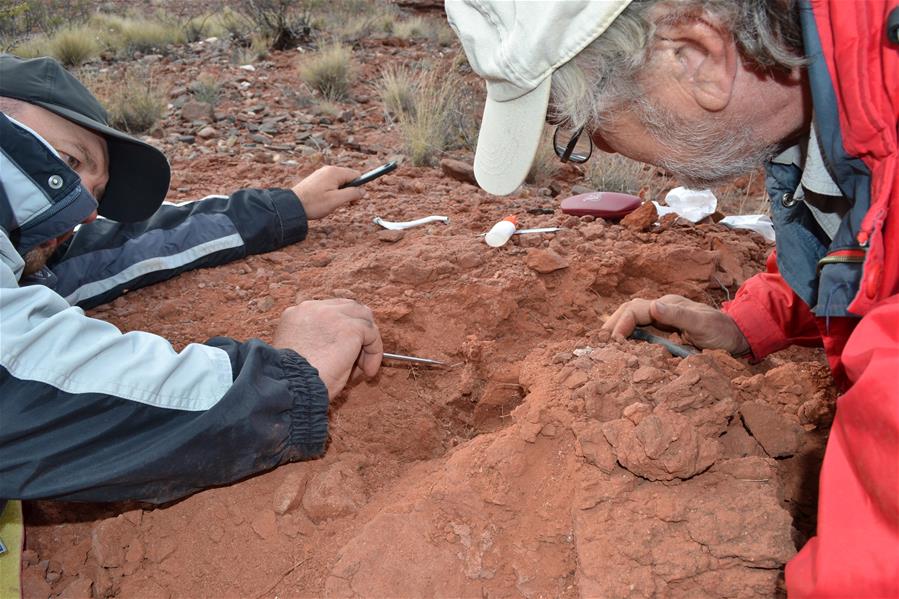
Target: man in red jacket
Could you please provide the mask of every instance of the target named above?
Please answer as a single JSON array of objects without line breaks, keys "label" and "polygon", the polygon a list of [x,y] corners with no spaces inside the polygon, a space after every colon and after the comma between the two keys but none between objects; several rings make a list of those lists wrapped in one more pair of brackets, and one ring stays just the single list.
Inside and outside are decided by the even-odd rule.
[{"label": "man in red jacket", "polygon": [[578,143],[664,167],[692,187],[713,186],[764,164],[778,246],[766,272],[748,280],[722,311],[676,296],[633,300],[620,307],[603,326],[614,335],[628,336],[636,326],[655,324],[680,330],[695,345],[759,358],[792,344],[823,345],[838,385],[842,388],[821,474],[818,533],[786,567],[789,597],[899,597],[899,395],[895,384],[899,352],[899,0],[842,1],[838,0],[605,0],[601,2],[521,3],[465,0],[445,3],[450,22],[462,41],[473,69],[487,80],[487,97],[475,161],[475,173],[482,188],[499,195],[513,192],[524,179],[535,154],[546,115],[563,124],[553,143],[561,160],[586,161],[590,152],[579,152]]}]

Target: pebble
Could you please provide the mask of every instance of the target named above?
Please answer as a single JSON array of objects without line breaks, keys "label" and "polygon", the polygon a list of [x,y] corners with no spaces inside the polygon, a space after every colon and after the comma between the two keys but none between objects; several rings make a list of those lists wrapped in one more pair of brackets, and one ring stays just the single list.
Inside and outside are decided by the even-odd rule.
[{"label": "pebble", "polygon": [[218,132],[214,127],[210,126],[205,126],[196,134],[201,138],[206,139],[210,139],[216,136]]},{"label": "pebble", "polygon": [[525,261],[527,266],[538,273],[545,274],[569,267],[569,261],[564,257],[553,250],[549,249],[535,249],[531,248],[527,250],[527,256]]},{"label": "pebble", "polygon": [[283,515],[292,511],[300,505],[305,488],[307,477],[306,471],[290,472],[281,484],[274,492],[272,498],[272,502],[274,513],[278,515]]},{"label": "pebble", "polygon": [[193,122],[194,121],[211,119],[213,115],[213,108],[209,103],[194,101],[188,101],[183,104],[180,113],[182,119]]},{"label": "pebble", "polygon": [[646,231],[650,229],[658,219],[658,214],[657,210],[652,202],[644,202],[635,210],[624,217],[621,221],[622,225],[634,231]]},{"label": "pebble", "polygon": [[770,406],[761,402],[752,401],[741,404],[740,412],[748,429],[769,456],[776,458],[788,457],[796,453],[800,447],[803,430],[799,425],[791,422],[783,415]]},{"label": "pebble", "polygon": [[441,169],[444,175],[455,180],[477,186],[477,183],[472,166],[467,163],[458,160],[448,159],[442,159],[440,162]]},{"label": "pebble", "polygon": [[378,240],[389,243],[394,243],[399,241],[403,239],[405,235],[405,231],[401,230],[383,230],[378,233]]}]

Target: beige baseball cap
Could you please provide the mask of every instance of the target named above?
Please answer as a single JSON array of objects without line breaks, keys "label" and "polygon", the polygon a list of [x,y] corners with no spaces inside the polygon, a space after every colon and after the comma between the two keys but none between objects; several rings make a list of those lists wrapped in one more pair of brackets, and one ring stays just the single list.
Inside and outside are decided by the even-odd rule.
[{"label": "beige baseball cap", "polygon": [[552,72],[573,58],[605,31],[632,0],[446,0],[445,8],[450,24],[460,39],[472,69],[486,80],[487,94],[474,162],[475,177],[483,189],[495,195],[505,195],[514,192],[525,179],[535,156],[545,121],[550,94]]}]

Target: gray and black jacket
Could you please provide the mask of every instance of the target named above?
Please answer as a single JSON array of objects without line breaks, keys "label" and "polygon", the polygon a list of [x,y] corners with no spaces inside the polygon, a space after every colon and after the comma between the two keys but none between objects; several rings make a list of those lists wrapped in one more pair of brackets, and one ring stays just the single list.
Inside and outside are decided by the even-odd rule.
[{"label": "gray and black jacket", "polygon": [[114,325],[84,315],[83,308],[110,301],[126,290],[167,279],[186,270],[219,264],[302,240],[307,230],[306,216],[296,196],[289,190],[248,190],[178,206],[165,204],[149,221],[127,224],[101,219],[82,226],[63,252],[53,258],[48,267],[23,281],[24,254],[30,249],[69,230],[95,210],[96,201],[50,147],[32,131],[0,113],[0,504],[3,500],[47,498],[95,501],[138,500],[158,503],[173,500],[209,486],[227,484],[285,462],[317,456],[323,452],[327,437],[328,394],[316,370],[294,351],[276,349],[258,340],[242,342],[220,337],[176,351],[166,339],[144,332],[121,333]]}]

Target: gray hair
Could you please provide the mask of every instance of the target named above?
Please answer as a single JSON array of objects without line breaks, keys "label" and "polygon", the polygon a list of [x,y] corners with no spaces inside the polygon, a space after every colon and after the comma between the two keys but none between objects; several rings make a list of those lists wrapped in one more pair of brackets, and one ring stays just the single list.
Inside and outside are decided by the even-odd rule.
[{"label": "gray hair", "polygon": [[553,73],[551,113],[555,120],[564,122],[573,129],[589,124],[600,125],[609,109],[637,100],[642,96],[637,77],[651,58],[650,46],[655,27],[647,13],[656,6],[664,7],[664,22],[671,23],[707,16],[716,27],[730,31],[743,59],[759,71],[769,73],[784,72],[805,64],[796,0],[633,0],[605,32],[572,60]]}]

